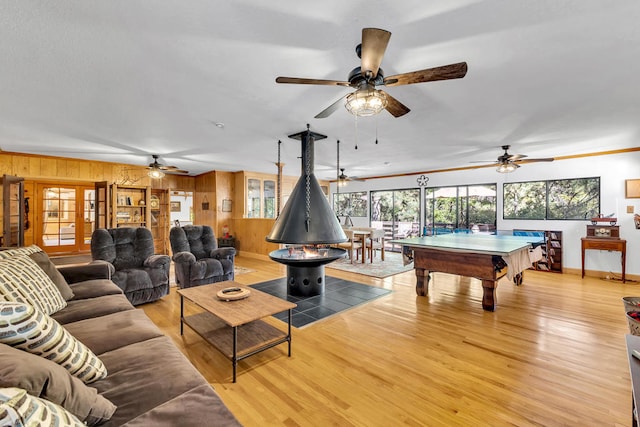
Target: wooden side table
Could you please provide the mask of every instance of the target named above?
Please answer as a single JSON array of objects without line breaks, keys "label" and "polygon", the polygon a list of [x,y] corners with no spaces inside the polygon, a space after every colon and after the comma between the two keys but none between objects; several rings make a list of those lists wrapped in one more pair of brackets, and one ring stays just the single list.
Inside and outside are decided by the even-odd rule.
[{"label": "wooden side table", "polygon": [[585,251],[590,249],[593,250],[604,250],[621,252],[622,277],[622,281],[624,284],[626,280],[625,276],[626,266],[626,240],[614,238],[592,238],[586,237],[581,239],[582,272],[582,279],[585,275]]},{"label": "wooden side table", "polygon": [[237,249],[236,246],[236,241],[235,237],[226,237],[228,238],[223,237],[219,237],[218,239],[217,237],[218,246],[219,248],[226,247],[233,247]]}]

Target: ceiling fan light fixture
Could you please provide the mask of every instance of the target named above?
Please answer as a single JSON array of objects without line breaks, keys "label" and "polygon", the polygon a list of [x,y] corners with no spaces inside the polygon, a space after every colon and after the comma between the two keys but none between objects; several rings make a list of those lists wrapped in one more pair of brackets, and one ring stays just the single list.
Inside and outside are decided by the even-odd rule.
[{"label": "ceiling fan light fixture", "polygon": [[166,174],[159,169],[155,168],[151,168],[148,172],[148,176],[152,179],[160,179],[164,177],[165,175]]},{"label": "ceiling fan light fixture", "polygon": [[383,92],[372,87],[367,87],[365,88],[359,89],[347,96],[345,107],[352,115],[363,117],[372,116],[381,112],[387,105],[388,101],[386,96]]},{"label": "ceiling fan light fixture", "polygon": [[519,166],[513,163],[509,162],[505,162],[505,163],[500,164],[498,168],[495,170],[500,173],[510,173],[516,170]]}]

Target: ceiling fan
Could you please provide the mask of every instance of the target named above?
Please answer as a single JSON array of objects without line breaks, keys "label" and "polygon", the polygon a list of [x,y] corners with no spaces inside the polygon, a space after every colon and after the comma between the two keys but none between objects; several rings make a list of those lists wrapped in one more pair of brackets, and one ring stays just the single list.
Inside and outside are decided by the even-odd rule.
[{"label": "ceiling fan", "polygon": [[[501,173],[509,173],[514,171],[521,166],[519,165],[521,164],[539,162],[549,162],[554,161],[554,158],[545,158],[527,159],[528,155],[518,154],[509,154],[508,151],[511,145],[504,145],[501,147],[504,151],[504,153],[498,157],[496,162],[493,164],[498,165],[497,171]],[[486,163],[485,161],[480,163]]]},{"label": "ceiling fan", "polygon": [[395,117],[400,117],[408,113],[410,109],[399,101],[384,91],[376,88],[376,86],[395,86],[434,81],[463,78],[467,71],[467,63],[463,62],[432,68],[389,76],[385,77],[383,71],[380,67],[391,33],[385,30],[374,28],[362,28],[362,42],[356,48],[356,52],[361,61],[361,65],[353,69],[348,76],[348,81],[287,77],[276,77],[276,83],[328,85],[351,87],[356,91],[342,97],[318,114],[314,118],[326,118],[338,109],[342,101],[346,98],[345,107],[353,114],[357,116],[370,116],[376,114],[385,109]]},{"label": "ceiling fan", "polygon": [[179,169],[175,166],[166,166],[158,162],[159,156],[157,155],[151,155],[154,161],[147,166],[148,171],[149,169],[148,175],[152,178],[162,178],[166,174],[180,174],[184,175],[189,173],[188,171]]},{"label": "ceiling fan", "polygon": [[338,176],[338,180],[339,182],[358,181],[365,181],[364,179],[360,178],[347,176],[345,173],[345,168],[340,168],[340,175]]}]

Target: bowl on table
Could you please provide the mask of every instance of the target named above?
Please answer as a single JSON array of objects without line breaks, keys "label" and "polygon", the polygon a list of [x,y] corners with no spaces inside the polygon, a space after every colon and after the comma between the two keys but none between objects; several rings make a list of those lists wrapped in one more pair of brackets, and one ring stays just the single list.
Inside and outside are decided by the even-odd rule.
[{"label": "bowl on table", "polygon": [[640,311],[629,311],[626,315],[629,327],[630,334],[637,336],[640,336]]},{"label": "bowl on table", "polygon": [[626,296],[628,297],[623,297],[622,299],[626,313],[633,311],[640,311],[640,297],[636,296]]}]

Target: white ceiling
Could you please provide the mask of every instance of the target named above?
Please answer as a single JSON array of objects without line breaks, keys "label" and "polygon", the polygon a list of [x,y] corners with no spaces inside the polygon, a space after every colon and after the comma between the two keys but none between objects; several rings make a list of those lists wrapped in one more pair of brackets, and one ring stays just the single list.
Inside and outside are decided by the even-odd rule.
[{"label": "white ceiling", "polygon": [[[147,165],[155,153],[165,162],[196,174],[211,170],[276,172],[278,139],[285,175],[299,174],[300,143],[286,137],[307,127],[329,137],[316,143],[316,176],[327,179],[336,177],[336,139],[341,140],[340,162],[348,174],[363,177],[467,166],[474,161],[495,160],[504,144],[511,144],[512,152],[537,157],[561,156],[638,146],[640,119],[640,2],[636,0],[519,0],[485,1],[463,0],[368,1],[234,0],[114,0],[77,1],[3,0],[0,6],[0,149],[4,150]],[[346,80],[348,73],[360,63],[353,48],[360,42],[362,27],[380,27],[393,33],[381,65],[386,76],[464,61],[469,63],[466,78],[385,88],[387,92],[412,109],[407,115],[396,119],[386,112],[356,121],[343,107],[325,120],[312,117],[351,90],[344,87],[275,84],[276,76]]]}]

